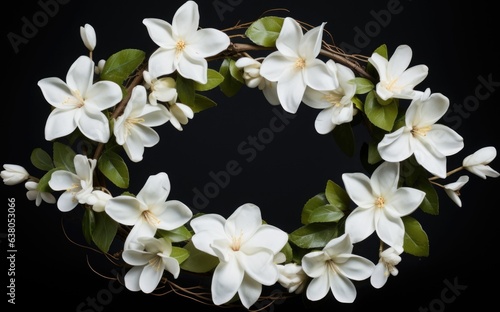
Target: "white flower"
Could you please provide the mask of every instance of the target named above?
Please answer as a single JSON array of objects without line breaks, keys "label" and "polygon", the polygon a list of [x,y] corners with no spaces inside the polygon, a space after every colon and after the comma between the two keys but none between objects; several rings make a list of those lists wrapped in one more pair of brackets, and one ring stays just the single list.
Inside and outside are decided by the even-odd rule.
[{"label": "white flower", "polygon": [[280,285],[288,289],[289,293],[295,293],[299,294],[302,293],[306,286],[306,282],[308,278],[301,265],[294,263],[288,263],[284,265],[278,265],[279,276],[278,281]]},{"label": "white flower", "polygon": [[146,89],[151,90],[148,98],[150,104],[157,105],[157,101],[168,102],[175,101],[177,97],[176,82],[172,77],[166,77],[158,78],[154,77],[147,71],[143,71],[143,75]]},{"label": "white flower", "polygon": [[101,59],[95,67],[94,69],[94,73],[97,75],[98,75],[102,72],[104,67],[106,63],[106,60],[102,59]]},{"label": "white flower", "polygon": [[306,87],[308,87],[319,90],[331,90],[337,87],[339,83],[335,83],[324,62],[317,58],[320,52],[322,44],[322,34],[325,23],[310,30],[304,34],[299,23],[290,17],[285,17],[282,28],[276,42],[277,51],[270,53],[263,61],[260,70],[260,74],[268,80],[277,82],[277,89],[279,100],[285,111],[292,113],[296,112],[302,100]]},{"label": "white flower", "polygon": [[83,42],[86,48],[91,52],[95,49],[96,43],[96,34],[94,28],[89,24],[84,24],[86,25],[80,27],[80,34]]},{"label": "white flower", "polygon": [[394,248],[390,247],[380,253],[380,256],[378,264],[375,267],[370,279],[371,285],[377,289],[383,287],[386,283],[388,279],[389,275],[395,276],[398,274],[398,270],[395,266],[400,263],[401,259],[400,252],[396,251]]},{"label": "white flower", "polygon": [[122,114],[116,118],[114,125],[114,132],[117,144],[122,145],[129,158],[134,162],[138,162],[142,160],[145,147],[151,147],[155,145],[159,142],[160,138],[158,134],[152,127],[158,126],[167,122],[169,118],[166,108],[162,105],[152,105],[147,102],[147,94],[144,86],[139,85],[134,87],[129,101]]},{"label": "white flower", "polygon": [[214,272],[211,286],[212,300],[217,305],[224,304],[230,300],[238,293],[240,300],[247,309],[255,303],[261,295],[262,285],[273,285],[280,278],[277,266],[273,261],[274,256],[283,248],[288,239],[287,233],[271,225],[262,223],[260,208],[248,203],[238,207],[227,220],[216,214],[206,214],[193,219],[190,224],[195,233],[192,237],[192,242],[197,249],[219,258],[220,262]]},{"label": "white flower", "polygon": [[105,206],[108,200],[112,198],[112,195],[106,192],[99,190],[93,190],[87,200],[87,204],[91,205],[93,210],[96,212],[102,212],[105,210]]},{"label": "white flower", "polygon": [[199,29],[199,15],[197,2],[192,1],[187,1],[177,10],[172,20],[172,24],[162,20],[153,18],[147,18],[142,21],[146,27],[151,38],[159,47],[151,56],[149,60],[149,68],[153,76],[157,77],[170,74],[177,70],[178,73],[185,78],[194,80],[202,84],[207,83],[207,71],[208,65],[205,58],[218,54],[227,48],[230,43],[229,37],[222,31],[212,28],[205,28]]},{"label": "white flower", "polygon": [[53,172],[48,183],[51,188],[56,191],[65,191],[60,196],[57,202],[57,206],[60,211],[67,212],[72,210],[79,204],[86,204],[89,197],[93,189],[93,174],[97,161],[94,159],[89,159],[86,155],[76,154],[73,160],[75,169],[75,173],[65,170],[57,170]]},{"label": "white flower", "polygon": [[93,84],[94,74],[94,63],[88,56],[80,56],[72,65],[67,74],[65,82],[56,77],[45,78],[39,81],[38,85],[48,103],[55,107],[50,114],[46,123],[45,130],[45,138],[49,141],[72,133],[77,127],[84,135],[90,139],[98,142],[105,143],[109,140],[110,135],[109,122],[107,118],[101,111],[111,107],[118,103],[122,98],[122,91],[118,84],[110,81],[100,81]]},{"label": "white flower", "polygon": [[307,288],[306,293],[308,299],[314,301],[320,300],[326,296],[330,290],[338,301],[344,303],[351,303],[355,300],[357,293],[355,286],[351,280],[357,281],[367,279],[372,273],[374,269],[374,264],[369,260],[358,255],[352,254],[353,246],[348,234],[346,233],[341,236],[333,239],[320,251],[311,251],[302,258],[302,267],[306,274],[312,279]]},{"label": "white flower", "polygon": [[32,181],[27,181],[25,184],[26,189],[28,190],[26,194],[27,198],[30,200],[34,200],[37,207],[38,206],[42,203],[42,200],[50,204],[52,204],[56,203],[56,199],[55,199],[54,195],[49,192],[42,192],[37,189],[38,185],[38,182]]},{"label": "white flower", "polygon": [[349,234],[352,242],[355,243],[360,242],[375,232],[382,241],[395,249],[399,252],[403,250],[403,246],[405,231],[403,222],[401,218],[413,212],[422,202],[425,196],[425,192],[409,187],[398,187],[399,175],[399,163],[384,162],[374,170],[371,179],[362,173],[346,173],[341,176],[345,185],[346,191],[354,203],[358,206],[348,215],[345,225],[345,232]]},{"label": "white flower", "polygon": [[277,83],[266,79],[260,75],[261,62],[257,61],[257,60],[250,57],[242,57],[235,62],[235,66],[239,68],[243,69],[243,78],[247,87],[252,88],[257,88],[262,91],[267,101],[272,105],[278,105],[280,104],[277,91]]},{"label": "white flower", "polygon": [[427,97],[415,98],[410,104],[406,112],[405,119],[405,125],[391,133],[386,134],[378,145],[378,150],[381,157],[385,160],[391,162],[398,162],[408,158],[413,154],[417,162],[425,168],[429,172],[441,178],[446,178],[446,157],[454,154],[461,150],[464,146],[463,139],[457,132],[447,126],[435,123],[447,112],[449,105],[449,100],[443,95],[439,93],[435,93]]},{"label": "white flower", "polygon": [[488,146],[478,150],[474,153],[464,158],[462,165],[465,169],[474,174],[484,179],[488,177],[496,177],[500,176],[500,173],[491,168],[488,164],[495,159],[497,153],[496,148],[492,146]]},{"label": "white flower", "polygon": [[3,180],[4,184],[9,185],[15,185],[20,183],[28,179],[29,178],[29,174],[25,168],[19,165],[13,164],[4,164],[3,167],[5,169],[0,172],[0,175]]},{"label": "white flower", "polygon": [[132,291],[137,291],[141,290],[145,293],[150,293],[156,289],[165,271],[172,273],[173,277],[177,278],[180,272],[180,266],[178,261],[170,256],[172,252],[172,244],[170,240],[164,238],[144,237],[137,238],[137,244],[134,249],[125,249],[122,254],[124,261],[133,266],[124,276],[125,286]]},{"label": "white flower", "polygon": [[326,61],[327,69],[331,72],[332,79],[338,82],[338,87],[332,90],[324,91],[315,90],[311,88],[307,88],[304,95],[303,102],[307,105],[314,108],[323,110],[318,115],[315,121],[315,127],[318,133],[322,134],[326,134],[330,132],[338,125],[345,123],[351,122],[356,112],[352,100],[356,91],[356,85],[354,81],[355,76],[353,71],[349,68],[341,64],[336,63],[332,60]]},{"label": "white flower", "polygon": [[181,103],[176,103],[174,102],[169,104],[169,106],[167,110],[170,122],[177,130],[182,131],[183,127],[182,126],[187,124],[189,120],[194,117],[194,112],[190,107],[186,105]]},{"label": "white flower", "polygon": [[459,177],[459,179],[455,182],[444,185],[444,189],[447,195],[461,208],[462,204],[460,197],[460,189],[469,181],[469,177],[465,175]]},{"label": "white flower", "polygon": [[124,248],[127,249],[133,247],[131,243],[139,237],[153,237],[157,229],[172,230],[184,225],[192,216],[191,210],[183,203],[177,200],[166,200],[170,192],[170,181],[168,176],[164,171],[157,174],[150,176],[143,187],[135,197],[126,195],[120,195],[108,200],[105,207],[105,212],[114,220],[124,225],[133,226],[126,239]]},{"label": "white flower", "polygon": [[408,68],[412,57],[412,51],[410,47],[405,45],[398,46],[389,60],[377,53],[373,53],[371,57],[367,60],[375,67],[379,75],[379,81],[376,86],[376,92],[381,99],[386,100],[391,98],[410,99],[414,99],[420,92],[414,91],[414,87],[425,79],[428,74],[428,67],[424,65],[418,65]]}]

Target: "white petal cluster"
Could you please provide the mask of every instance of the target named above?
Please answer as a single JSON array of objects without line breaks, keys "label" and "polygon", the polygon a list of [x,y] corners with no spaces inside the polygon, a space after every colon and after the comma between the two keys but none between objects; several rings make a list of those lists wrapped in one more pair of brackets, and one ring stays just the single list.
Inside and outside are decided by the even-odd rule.
[{"label": "white petal cluster", "polygon": [[301,265],[294,263],[288,263],[283,265],[278,265],[278,269],[279,273],[278,283],[282,286],[286,288],[291,293],[295,293],[299,294],[303,292],[306,286],[309,279],[307,275],[304,271]]},{"label": "white petal cluster", "polygon": [[397,251],[394,248],[390,247],[380,253],[379,261],[375,267],[374,271],[370,278],[371,285],[376,288],[380,288],[385,285],[390,275],[395,276],[397,275],[399,271],[396,267],[401,261],[402,259],[400,255],[402,253]]},{"label": "white petal cluster", "polygon": [[264,95],[268,102],[272,105],[278,105],[280,104],[277,92],[277,83],[266,79],[260,75],[261,62],[253,58],[249,57],[242,57],[235,62],[235,66],[243,70],[243,78],[247,87],[252,88],[257,88],[262,91]]},{"label": "white petal cluster", "polygon": [[474,174],[484,179],[488,177],[499,177],[500,173],[490,167],[489,163],[495,159],[497,153],[496,148],[492,146],[488,146],[478,150],[474,153],[464,158],[462,165],[465,169]]},{"label": "white petal cluster", "polygon": [[192,242],[196,248],[218,258],[220,262],[215,269],[211,286],[212,300],[217,306],[229,302],[237,293],[243,305],[248,309],[259,299],[262,289],[262,285],[272,285],[278,281],[279,275],[278,267],[274,262],[274,258],[287,242],[289,236],[285,232],[269,224],[263,224],[260,210],[256,205],[248,203],[237,208],[227,220],[218,214],[207,214],[194,218],[190,223],[195,233],[192,237]]},{"label": "white petal cluster", "polygon": [[5,169],[0,172],[0,175],[3,180],[4,184],[9,185],[15,185],[20,183],[23,182],[28,179],[30,175],[29,174],[27,170],[23,167],[19,165],[13,164],[4,164],[3,167]]},{"label": "white petal cluster", "polygon": [[40,191],[36,188],[38,188],[38,182],[32,181],[27,181],[25,184],[26,189],[28,190],[26,194],[27,198],[34,201],[36,206],[40,206],[42,202],[43,201],[47,203],[52,204],[56,203],[56,199],[52,193],[48,192]]},{"label": "white petal cluster", "polygon": [[176,71],[185,78],[191,79],[204,85],[207,81],[207,70],[208,66],[206,58],[217,54],[228,48],[230,41],[229,37],[222,31],[212,28],[199,28],[199,21],[200,17],[197,3],[193,1],[187,1],[177,10],[173,17],[171,24],[165,21],[154,18],[147,18],[142,21],[146,27],[151,38],[159,47],[151,56],[149,60],[149,69],[153,76],[158,77],[171,74]]},{"label": "white petal cluster", "polygon": [[465,175],[463,175],[459,177],[459,179],[455,182],[454,182],[444,185],[444,189],[446,193],[453,201],[457,206],[461,207],[462,203],[460,197],[460,191],[463,186],[469,181],[469,177]]}]

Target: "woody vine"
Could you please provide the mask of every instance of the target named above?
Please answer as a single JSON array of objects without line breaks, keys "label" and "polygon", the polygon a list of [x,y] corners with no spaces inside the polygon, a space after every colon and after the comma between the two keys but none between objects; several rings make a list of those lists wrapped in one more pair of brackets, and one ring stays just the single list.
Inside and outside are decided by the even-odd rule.
[{"label": "woody vine", "polygon": [[[353,303],[357,295],[354,281],[369,280],[374,289],[384,287],[389,277],[398,275],[397,266],[404,256],[429,256],[429,240],[424,228],[412,214],[417,210],[433,215],[438,214],[438,196],[442,190],[457,206],[461,206],[460,190],[469,180],[468,173],[485,179],[500,176],[489,164],[496,156],[496,147],[487,145],[464,157],[460,168],[447,169],[447,157],[458,156],[464,145],[463,138],[454,130],[439,122],[450,105],[446,95],[416,88],[428,75],[427,65],[411,65],[412,49],[404,43],[391,52],[383,44],[369,56],[346,54],[335,46],[323,24],[312,26],[289,17],[270,15],[223,30],[199,27],[200,16],[196,2],[187,0],[176,12],[171,22],[147,17],[143,22],[152,40],[159,47],[149,55],[139,49],[124,49],[97,63],[92,59],[97,37],[93,27],[87,24],[81,27],[80,34],[89,54],[78,57],[70,67],[64,80],[57,77],[44,78],[37,83],[45,99],[52,107],[45,126],[45,139],[54,143],[52,152],[35,147],[31,155],[32,166],[47,173],[40,177],[31,176],[24,167],[16,164],[4,164],[1,176],[6,185],[25,184],[28,199],[53,204],[63,213],[83,208],[82,230],[88,244],[107,254],[113,242],[124,245],[119,255],[126,269],[124,284],[131,291],[154,293],[186,272],[211,275],[210,300],[214,305],[240,304],[250,310],[262,296],[263,286],[280,285],[291,295],[304,295],[308,300],[317,301],[331,295],[341,303]],[[147,155],[147,149],[157,144],[161,138],[153,128],[170,124],[181,132],[198,113],[218,105],[203,92],[218,89],[229,98],[245,86],[262,92],[268,103],[294,115],[302,104],[319,111],[313,125],[319,135],[333,134],[342,150],[351,155],[354,144],[353,125],[365,125],[371,139],[365,161],[375,168],[372,172],[344,173],[339,179],[325,181],[325,187],[303,204],[300,228],[288,233],[266,222],[264,210],[252,203],[243,203],[228,217],[213,213],[195,213],[187,204],[169,197],[172,182],[165,171],[148,177],[141,190],[129,190],[128,162],[140,163]],[[379,238],[379,252],[370,259],[355,253],[356,244],[373,235]],[[73,143],[83,138],[91,141],[95,152],[90,155],[76,152]],[[222,61],[217,69],[208,67],[212,61]]]}]

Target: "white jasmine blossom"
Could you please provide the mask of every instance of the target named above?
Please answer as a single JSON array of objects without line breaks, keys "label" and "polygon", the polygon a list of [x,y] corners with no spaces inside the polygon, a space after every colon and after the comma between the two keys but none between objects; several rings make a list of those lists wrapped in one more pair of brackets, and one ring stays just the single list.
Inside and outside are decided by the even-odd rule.
[{"label": "white jasmine blossom", "polygon": [[158,78],[151,76],[150,71],[144,71],[143,76],[145,84],[146,89],[150,91],[148,98],[150,104],[157,105],[157,101],[168,102],[175,101],[177,97],[176,82],[172,77],[166,77]]},{"label": "white jasmine blossom", "polygon": [[133,88],[130,99],[123,112],[116,120],[114,124],[114,132],[117,144],[122,145],[129,158],[134,162],[138,162],[142,160],[145,147],[151,147],[157,144],[160,139],[158,133],[151,128],[166,123],[169,119],[169,115],[166,109],[163,105],[152,105],[147,102],[147,93],[143,86],[139,85]]},{"label": "white jasmine blossom", "polygon": [[80,34],[83,42],[86,48],[91,52],[95,49],[96,43],[96,34],[94,28],[89,24],[84,24],[86,25],[80,27]]},{"label": "white jasmine blossom", "polygon": [[368,60],[375,68],[379,75],[379,81],[376,86],[376,92],[381,99],[386,100],[391,98],[410,99],[417,97],[419,93],[413,89],[428,76],[428,67],[425,65],[418,65],[408,68],[412,58],[412,49],[407,45],[398,46],[389,60],[377,53],[373,53]]},{"label": "white jasmine blossom", "polygon": [[56,191],[64,191],[59,197],[57,201],[57,206],[60,211],[67,212],[72,210],[79,204],[86,204],[90,194],[93,190],[93,174],[97,161],[94,159],[89,159],[86,155],[76,154],[73,161],[75,170],[75,173],[65,170],[57,170],[52,173],[49,182],[48,181],[50,188]]},{"label": "white jasmine blossom", "polygon": [[137,243],[133,249],[125,249],[122,254],[124,261],[133,266],[124,276],[125,286],[132,291],[137,291],[141,290],[145,293],[150,293],[156,289],[165,271],[170,272],[174,278],[178,278],[180,271],[180,266],[178,261],[170,256],[172,252],[172,245],[171,241],[165,238],[143,237],[138,237]]},{"label": "white jasmine blossom", "polygon": [[469,181],[469,177],[465,175],[463,175],[459,177],[459,179],[455,182],[454,182],[444,185],[444,189],[447,195],[461,208],[462,204],[460,197],[460,191],[463,186]]},{"label": "white jasmine blossom", "polygon": [[353,71],[349,68],[341,64],[335,63],[332,59],[326,62],[327,67],[331,74],[333,80],[338,82],[338,87],[334,89],[326,91],[319,91],[311,88],[307,88],[304,95],[303,102],[307,105],[314,108],[323,110],[318,115],[315,121],[315,128],[319,134],[326,134],[332,131],[338,125],[345,123],[351,122],[356,112],[352,99],[355,95],[356,89],[356,84],[354,81],[355,76]]},{"label": "white jasmine blossom", "polygon": [[306,286],[306,282],[309,278],[302,268],[302,266],[295,263],[288,263],[284,265],[278,265],[278,269],[279,273],[278,283],[285,288],[291,293],[299,294],[303,292]]},{"label": "white jasmine blossom", "polygon": [[72,65],[69,70],[66,77],[66,82],[56,77],[45,78],[39,81],[38,85],[48,103],[55,107],[51,112],[47,120],[45,128],[45,137],[48,141],[70,134],[77,128],[88,138],[97,142],[104,143],[108,142],[110,135],[109,120],[101,111],[116,105],[122,98],[122,91],[118,84],[111,81],[99,81],[93,84],[95,64],[88,56],[80,56]]},{"label": "white jasmine blossom", "polygon": [[325,23],[310,30],[304,34],[300,25],[297,21],[287,16],[284,20],[282,28],[276,42],[277,51],[270,53],[263,61],[260,70],[260,75],[270,81],[277,82],[277,89],[279,101],[285,110],[290,113],[296,113],[303,97],[306,87],[308,87],[318,90],[330,90],[335,89],[338,85],[332,77],[323,61],[317,58],[320,52],[322,43],[322,34]]},{"label": "white jasmine blossom", "polygon": [[488,177],[496,177],[500,176],[500,173],[490,167],[488,164],[495,159],[497,153],[496,148],[492,146],[488,146],[478,150],[474,153],[464,158],[462,164],[463,167],[470,172],[484,179]]},{"label": "white jasmine blossom", "polygon": [[361,256],[353,254],[353,245],[347,233],[341,236],[333,239],[320,251],[313,251],[306,254],[302,259],[302,268],[307,275],[312,278],[307,288],[306,293],[308,300],[317,301],[325,297],[331,291],[336,300],[343,303],[351,303],[355,300],[357,293],[355,286],[351,280],[361,281],[371,276],[375,266],[371,261]]},{"label": "white jasmine blossom", "polygon": [[26,189],[28,190],[26,194],[27,198],[34,201],[36,206],[40,206],[43,200],[47,203],[52,204],[56,203],[56,199],[52,193],[48,192],[44,192],[40,191],[37,189],[38,185],[38,182],[32,181],[27,181],[25,184]]},{"label": "white jasmine blossom", "polygon": [[447,126],[435,123],[447,112],[449,105],[449,99],[440,93],[434,93],[427,97],[415,98],[410,104],[406,112],[405,119],[405,125],[391,133],[386,134],[378,145],[378,150],[380,155],[385,161],[394,162],[399,162],[404,160],[413,155],[418,163],[431,173],[441,178],[446,178],[446,157],[455,154],[462,149],[464,145],[462,137],[455,131]]},{"label": "white jasmine blossom", "polygon": [[400,255],[402,253],[397,251],[394,248],[390,247],[379,253],[381,254],[379,260],[370,278],[371,285],[376,288],[380,288],[385,285],[390,275],[395,276],[397,275],[399,271],[396,267],[397,263],[398,265],[402,259]]},{"label": "white jasmine blossom", "polygon": [[27,180],[30,176],[27,170],[23,167],[19,165],[13,164],[5,164],[3,165],[4,171],[3,169],[0,173],[1,178],[2,178],[5,185],[14,185],[18,184]]},{"label": "white jasmine blossom", "polygon": [[134,247],[132,243],[139,237],[153,237],[157,229],[172,230],[177,228],[183,225],[191,219],[192,213],[190,209],[183,203],[177,200],[166,200],[170,192],[171,188],[169,177],[166,173],[161,172],[157,174],[150,176],[143,187],[136,196],[120,195],[112,198],[108,200],[105,206],[105,212],[114,220],[124,225],[133,226],[127,237],[124,245],[126,249]]},{"label": "white jasmine blossom", "polygon": [[192,242],[196,248],[218,258],[220,262],[215,269],[212,280],[211,291],[214,304],[219,305],[226,303],[237,294],[243,305],[248,309],[259,299],[262,289],[262,285],[273,285],[279,279],[279,272],[274,260],[275,255],[283,248],[288,239],[287,233],[269,224],[263,224],[260,210],[256,205],[247,203],[237,208],[227,220],[218,214],[206,214],[193,219],[190,224],[195,233],[192,237]]},{"label": "white jasmine blossom", "polygon": [[242,57],[235,62],[235,66],[243,70],[243,78],[247,87],[252,88],[257,88],[262,91],[267,101],[272,105],[278,105],[280,104],[277,91],[277,83],[266,79],[260,75],[261,62],[253,58],[249,57]]},{"label": "white jasmine blossom", "polygon": [[422,202],[425,196],[425,192],[409,187],[398,187],[399,175],[399,163],[384,162],[377,167],[370,178],[361,173],[345,173],[342,176],[346,191],[352,200],[357,206],[347,217],[345,225],[345,232],[349,234],[352,242],[355,243],[362,241],[375,232],[382,241],[399,252],[403,252],[403,246],[405,230],[401,217],[405,216],[413,212]]},{"label": "white jasmine blossom", "polygon": [[153,76],[157,77],[170,74],[176,71],[183,77],[196,81],[204,85],[207,81],[207,63],[206,58],[217,54],[228,48],[230,41],[229,37],[222,31],[212,28],[199,28],[199,21],[200,17],[197,3],[193,1],[187,1],[177,10],[173,17],[171,24],[165,21],[154,18],[147,18],[142,21],[146,27],[151,38],[159,47],[151,56],[149,60],[149,69]]}]

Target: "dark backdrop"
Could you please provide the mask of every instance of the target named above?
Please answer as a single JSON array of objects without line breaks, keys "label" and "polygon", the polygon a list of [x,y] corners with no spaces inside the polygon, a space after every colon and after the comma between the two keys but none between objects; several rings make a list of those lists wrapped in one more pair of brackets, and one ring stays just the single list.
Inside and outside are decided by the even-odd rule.
[{"label": "dark backdrop", "polygon": [[[160,171],[168,172],[172,182],[171,199],[178,199],[202,212],[212,211],[227,216],[242,203],[253,202],[260,207],[266,221],[290,232],[299,226],[301,208],[308,199],[323,190],[329,178],[342,186],[341,173],[364,170],[358,161],[359,143],[356,156],[347,157],[338,149],[330,135],[318,135],[312,126],[317,112],[302,106],[283,131],[272,133],[272,140],[249,161],[237,148],[268,127],[276,113],[259,92],[244,88],[239,94],[228,100],[218,92],[210,96],[220,105],[199,114],[180,133],[168,124],[158,129],[162,138],[158,145],[145,151],[145,161],[131,165],[131,192],[138,192],[147,177]],[[462,158],[487,145],[499,146],[497,112],[500,78],[496,41],[498,32],[491,2],[479,1],[463,7],[455,1],[414,1],[408,0],[360,1],[295,1],[199,0],[202,27],[225,28],[255,19],[266,10],[284,8],[290,10],[274,12],[282,16],[288,15],[316,26],[323,21],[337,43],[353,52],[368,55],[381,44],[387,44],[390,55],[399,44],[409,44],[414,51],[412,65],[427,64],[430,70],[427,79],[416,88],[446,94],[457,111],[447,113],[447,122],[465,138],[465,149],[449,160],[449,169],[460,164]],[[97,47],[93,58],[98,60],[124,48],[139,48],[150,54],[155,48],[142,22],[143,17],[157,17],[170,22],[175,11],[184,1],[119,1],[42,0],[38,1],[17,1],[2,13],[3,77],[1,163],[20,164],[36,175],[29,158],[32,148],[43,147],[50,152],[50,145],[44,140],[43,129],[50,108],[37,86],[38,79],[53,76],[64,79],[71,62],[86,52],[79,35],[79,27],[87,23],[93,25],[97,33]],[[383,289],[375,290],[366,281],[358,283],[358,295],[354,304],[338,304],[331,295],[319,302],[302,303],[300,296],[270,305],[266,311],[307,310],[364,311],[370,309],[393,311],[461,311],[468,303],[477,309],[497,304],[494,290],[498,275],[494,253],[498,180],[472,177],[462,191],[463,208],[459,208],[440,190],[440,215],[434,216],[418,215],[430,241],[430,258],[420,258],[404,254],[398,277],[391,277]],[[146,309],[180,309],[186,307],[209,310],[213,308],[173,294],[159,297],[129,292],[98,274],[109,276],[115,273],[101,256],[76,244],[82,242],[76,213],[61,214],[54,205],[42,204],[39,208],[26,198],[24,186],[4,186],[0,186],[2,204],[7,211],[7,198],[16,198],[16,306],[8,305],[8,311],[30,307],[42,310],[75,311],[127,311],[136,306]],[[243,170],[202,207],[193,202],[195,192],[214,180],[210,174],[222,172],[230,162],[237,162]],[[7,242],[4,234],[1,239],[3,264],[0,272],[3,290],[8,283]],[[8,40],[14,34],[24,37],[17,46]],[[0,228],[5,235],[8,221],[5,214]],[[364,135],[363,129],[355,129],[356,136],[361,140]],[[36,29],[27,29],[25,25],[36,20]],[[500,171],[500,163],[496,159],[491,166]],[[3,304],[9,297],[2,295]]]}]

